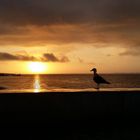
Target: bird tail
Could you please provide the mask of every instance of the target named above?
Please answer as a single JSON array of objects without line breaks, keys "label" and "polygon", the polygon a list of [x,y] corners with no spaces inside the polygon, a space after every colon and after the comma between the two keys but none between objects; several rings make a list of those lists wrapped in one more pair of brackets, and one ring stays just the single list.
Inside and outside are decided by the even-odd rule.
[{"label": "bird tail", "polygon": [[106,81],[106,84],[112,84],[110,82]]}]

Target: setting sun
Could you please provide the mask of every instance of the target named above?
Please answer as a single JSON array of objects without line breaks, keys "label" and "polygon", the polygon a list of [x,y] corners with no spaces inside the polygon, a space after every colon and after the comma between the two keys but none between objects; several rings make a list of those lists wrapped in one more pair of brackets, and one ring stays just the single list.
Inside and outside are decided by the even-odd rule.
[{"label": "setting sun", "polygon": [[32,62],[30,63],[29,64],[29,70],[33,73],[44,73],[47,69],[47,65],[46,65],[41,62]]}]

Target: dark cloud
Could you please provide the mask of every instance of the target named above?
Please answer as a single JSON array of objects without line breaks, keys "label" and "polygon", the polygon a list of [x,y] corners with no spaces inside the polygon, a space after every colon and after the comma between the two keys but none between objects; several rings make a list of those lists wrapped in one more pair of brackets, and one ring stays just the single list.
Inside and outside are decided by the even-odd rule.
[{"label": "dark cloud", "polygon": [[56,57],[53,53],[45,53],[44,55],[43,53],[42,61],[51,62],[69,62],[69,59],[65,56],[64,56],[60,59]]},{"label": "dark cloud", "polygon": [[[131,48],[140,48],[140,39],[140,0],[40,0],[0,0],[0,45],[15,45],[19,46],[20,45],[29,46],[49,44],[57,44],[88,43],[93,44],[93,46],[101,46],[101,43],[105,47],[111,44],[117,44],[128,49],[131,45]],[[54,61],[57,61],[54,56]]]},{"label": "dark cloud", "polygon": [[33,57],[35,56],[21,55],[16,55],[8,53],[2,52],[0,52],[0,61],[35,61],[50,62],[69,62],[69,59],[65,56],[64,56],[60,59],[56,57],[53,53],[46,53],[41,56],[41,58]]},{"label": "dark cloud", "polygon": [[125,18],[129,19],[132,18],[139,18],[140,14],[140,1],[138,0],[85,0],[40,0],[42,1],[36,0],[21,0],[23,1],[17,0],[0,0],[0,16],[1,22],[8,23],[19,25],[27,24],[42,25],[56,24],[63,23],[74,23],[89,22],[104,21],[111,22],[123,20]]},{"label": "dark cloud", "polygon": [[4,61],[5,60],[17,60],[17,56],[7,53],[0,53],[0,60]]},{"label": "dark cloud", "polygon": [[35,61],[38,59],[32,56],[16,55],[15,55],[8,53],[0,52],[0,61],[8,61],[6,60],[11,61],[17,61],[15,60],[20,61]]},{"label": "dark cloud", "polygon": [[59,60],[54,54],[50,53],[47,53],[43,55],[43,60],[49,62],[50,61],[54,62],[58,62]]}]

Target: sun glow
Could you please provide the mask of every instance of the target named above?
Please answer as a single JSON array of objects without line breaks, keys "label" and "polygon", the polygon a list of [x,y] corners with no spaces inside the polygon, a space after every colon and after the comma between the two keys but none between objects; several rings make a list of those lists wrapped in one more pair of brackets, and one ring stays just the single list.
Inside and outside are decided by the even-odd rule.
[{"label": "sun glow", "polygon": [[29,62],[28,68],[29,66],[29,70],[33,73],[43,73],[48,69],[47,65],[43,64],[45,63],[39,62],[31,62],[30,64]]},{"label": "sun glow", "polygon": [[34,92],[37,93],[39,92],[41,88],[40,83],[40,78],[37,74],[35,77],[34,86]]}]

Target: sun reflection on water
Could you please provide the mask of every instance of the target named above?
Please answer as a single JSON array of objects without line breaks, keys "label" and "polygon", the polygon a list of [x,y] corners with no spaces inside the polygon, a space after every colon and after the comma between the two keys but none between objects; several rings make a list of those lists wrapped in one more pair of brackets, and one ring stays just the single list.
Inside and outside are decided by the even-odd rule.
[{"label": "sun reflection on water", "polygon": [[34,81],[34,92],[37,93],[41,91],[40,80],[40,79],[39,75],[36,75]]}]

